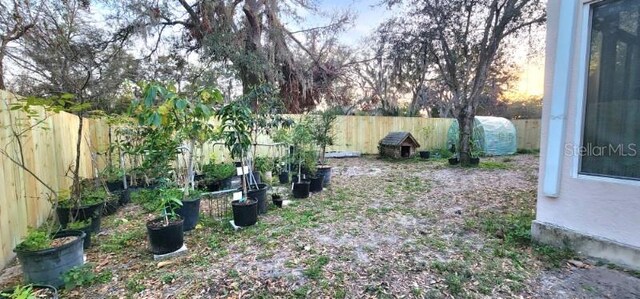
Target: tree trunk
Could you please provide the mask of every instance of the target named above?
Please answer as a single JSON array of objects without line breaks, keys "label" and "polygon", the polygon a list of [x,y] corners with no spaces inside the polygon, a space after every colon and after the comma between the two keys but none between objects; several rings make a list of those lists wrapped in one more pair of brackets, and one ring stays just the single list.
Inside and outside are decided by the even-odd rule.
[{"label": "tree trunk", "polygon": [[468,104],[462,109],[457,118],[459,125],[459,143],[456,149],[459,155],[460,162],[462,166],[466,166],[470,165],[471,151],[471,145],[473,133],[473,127],[474,119],[475,115],[474,110],[470,104]]},{"label": "tree trunk", "polygon": [[73,175],[72,194],[73,202],[75,206],[79,206],[81,198],[80,177],[79,173],[81,156],[81,148],[83,125],[83,118],[81,113],[78,115],[79,119],[79,124],[77,133],[78,139],[76,145],[76,156]]},{"label": "tree trunk", "polygon": [[[3,65],[4,54],[0,54],[0,90],[5,90],[6,88],[4,78],[4,63]],[[1,49],[0,51],[4,51],[4,49]]]}]

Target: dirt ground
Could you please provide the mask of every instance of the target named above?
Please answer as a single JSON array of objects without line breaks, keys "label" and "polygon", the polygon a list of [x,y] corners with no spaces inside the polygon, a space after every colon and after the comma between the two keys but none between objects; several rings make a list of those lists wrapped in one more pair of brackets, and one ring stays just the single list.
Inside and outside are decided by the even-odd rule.
[{"label": "dirt ground", "polygon": [[[331,186],[322,192],[279,209],[270,204],[268,215],[261,216],[257,225],[238,231],[231,230],[228,217],[221,219],[208,217],[208,203],[201,204],[204,213],[199,226],[185,236],[188,254],[166,262],[154,261],[146,246],[145,220],[154,216],[133,203],[103,220],[103,230],[86,254],[91,267],[77,287],[63,292],[63,298],[395,298],[640,298],[640,275],[615,269],[607,265],[582,258],[569,251],[533,244],[528,233],[530,223],[534,216],[538,158],[532,154],[518,156],[484,159],[479,168],[450,167],[445,160],[384,161],[371,157],[330,160],[334,171]],[[0,279],[0,286],[12,285],[19,280],[19,267],[8,267]],[[276,186],[272,192],[289,188]]]}]

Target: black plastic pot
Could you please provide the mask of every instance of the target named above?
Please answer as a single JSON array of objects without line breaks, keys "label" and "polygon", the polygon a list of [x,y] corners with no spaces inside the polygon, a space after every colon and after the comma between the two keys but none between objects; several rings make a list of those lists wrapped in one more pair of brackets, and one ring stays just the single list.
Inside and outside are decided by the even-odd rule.
[{"label": "black plastic pot", "polygon": [[430,151],[419,151],[419,154],[422,159],[429,159],[430,157]]},{"label": "black plastic pot", "polygon": [[107,216],[115,214],[117,212],[119,205],[120,207],[119,203],[120,199],[118,198],[114,198],[116,199],[112,199],[105,202],[105,205],[103,209],[102,210],[102,214],[103,216]]},{"label": "black plastic pot", "polygon": [[205,181],[204,185],[204,189],[209,192],[213,192],[218,191],[221,189],[221,185],[220,181],[214,180],[210,180],[212,181]]},{"label": "black plastic pot", "polygon": [[310,192],[321,192],[323,189],[324,177],[318,174],[316,174],[316,176],[309,177],[310,186],[309,189]]},{"label": "black plastic pot", "polygon": [[258,202],[252,199],[248,199],[241,203],[239,200],[232,201],[232,206],[234,222],[236,226],[249,226],[253,225],[257,222],[258,208]]},{"label": "black plastic pot", "polygon": [[285,184],[289,183],[289,172],[285,171],[284,171],[280,173],[278,177],[279,179],[280,184]]},{"label": "black plastic pot", "polygon": [[480,159],[479,157],[475,157],[470,158],[470,165],[474,165],[475,166],[479,165]]},{"label": "black plastic pot", "polygon": [[[92,219],[90,224],[84,227],[78,229],[76,229],[85,233],[84,239],[82,243],[82,248],[85,249],[89,249],[91,246],[91,235],[100,231],[100,217],[94,217],[96,218]],[[74,231],[72,230],[64,230],[61,232],[70,231]],[[93,229],[97,226],[97,230]],[[93,220],[96,219],[98,220]],[[97,221],[98,223],[95,222]]]},{"label": "black plastic pot", "polygon": [[56,287],[61,287],[64,283],[62,275],[71,269],[84,263],[84,258],[83,241],[86,235],[84,232],[76,230],[69,230],[56,233],[53,238],[72,237],[77,237],[75,240],[58,247],[35,251],[24,251],[16,249],[14,251],[17,255],[20,262],[23,273],[25,283],[50,285]]},{"label": "black plastic pot", "polygon": [[308,181],[303,181],[299,183],[297,182],[293,183],[293,187],[292,194],[293,192],[293,197],[299,199],[307,198],[309,197],[310,187],[310,182]]},{"label": "black plastic pot", "polygon": [[[255,185],[251,184],[250,186],[251,188],[247,191],[247,195],[248,199],[252,199],[257,201],[257,208],[258,214],[267,214],[267,207],[266,194],[269,187],[267,184],[258,184],[258,189],[255,189]],[[238,191],[242,191],[242,188],[239,188]]]},{"label": "black plastic pot", "polygon": [[131,189],[126,189],[116,192],[119,197],[119,202],[120,206],[123,206],[129,203],[130,203],[130,197]]},{"label": "black plastic pot", "polygon": [[181,248],[184,244],[183,219],[169,221],[169,225],[165,226],[164,217],[160,217],[149,221],[146,223],[149,245],[152,253],[156,255],[160,255],[173,252]]},{"label": "black plastic pot", "polygon": [[91,218],[91,229],[93,233],[99,233],[101,229],[101,218],[100,216],[96,216],[96,217]]},{"label": "black plastic pot", "polygon": [[451,165],[455,165],[459,164],[459,159],[457,158],[450,158],[449,157],[448,162]]},{"label": "black plastic pot", "polygon": [[121,190],[125,189],[124,188],[124,186],[122,180],[118,180],[116,181],[112,181],[106,182],[107,190],[108,188],[109,192],[113,192]]},{"label": "black plastic pot", "polygon": [[330,185],[331,183],[331,176],[332,170],[331,166],[327,165],[319,165],[316,174],[318,175],[320,175],[324,177],[323,183],[325,187]]},{"label": "black plastic pot", "polygon": [[329,186],[330,184],[332,172],[332,167],[327,165],[321,165],[323,166],[318,166],[316,174],[320,176],[323,176],[323,186]]},{"label": "black plastic pot", "polygon": [[274,205],[280,208],[282,208],[283,199],[282,199],[281,195],[277,194],[272,194],[272,201]]},{"label": "black plastic pot", "polygon": [[198,197],[197,199],[189,200],[183,200],[182,203],[183,204],[180,208],[176,210],[176,213],[181,216],[184,220],[184,226],[183,224],[184,231],[189,231],[194,229],[198,222],[199,218],[200,205],[201,199]]},{"label": "black plastic pot", "polygon": [[82,221],[87,220],[97,215],[101,214],[105,204],[106,203],[102,202],[91,205],[84,206],[77,208],[73,208],[57,207],[56,211],[60,225],[65,229],[70,219],[70,215],[73,216],[73,220],[78,221]]},{"label": "black plastic pot", "polygon": [[[47,290],[50,296],[44,297],[39,296],[36,298],[47,299],[57,299],[59,298],[58,293],[56,288],[50,285],[31,284],[32,289],[34,292],[42,290]],[[12,297],[10,295],[14,293],[15,289],[15,288],[10,289],[0,290],[0,299],[8,299]],[[6,296],[2,294],[7,294],[10,296]]]}]

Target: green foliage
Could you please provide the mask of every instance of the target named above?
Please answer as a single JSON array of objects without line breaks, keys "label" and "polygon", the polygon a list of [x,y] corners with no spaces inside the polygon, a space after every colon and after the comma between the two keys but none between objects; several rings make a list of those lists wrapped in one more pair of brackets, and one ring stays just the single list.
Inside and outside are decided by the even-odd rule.
[{"label": "green foliage", "polygon": [[88,220],[80,221],[74,221],[69,223],[68,225],[68,229],[75,230],[79,230],[84,228],[90,225],[91,224],[91,220],[89,218]]},{"label": "green foliage", "polygon": [[252,122],[252,115],[251,111],[247,106],[240,102],[231,102],[220,109],[216,115],[221,123],[221,130],[220,134],[223,138],[225,145],[231,154],[232,158],[237,159],[243,157],[251,145],[251,138],[250,133]]},{"label": "green foliage", "polygon": [[438,157],[443,159],[447,159],[452,157],[453,155],[450,150],[449,150],[445,148],[440,148],[442,149],[433,149],[431,153],[432,157]]},{"label": "green foliage", "polygon": [[30,230],[28,234],[24,240],[16,247],[18,250],[33,251],[41,250],[51,248],[53,240],[50,234],[45,231],[41,230]]},{"label": "green foliage", "polygon": [[300,166],[298,170],[299,180],[301,179],[301,171],[303,167],[313,173],[316,171],[316,160],[317,162],[316,152],[314,146],[314,141],[312,125],[312,121],[308,118],[304,117],[292,127],[291,135],[292,145],[294,149],[293,161]]},{"label": "green foliage", "polygon": [[80,199],[79,201],[74,201],[71,199],[71,195],[65,192],[60,192],[59,206],[69,208],[73,207],[77,207],[85,205],[91,205],[104,202],[110,198],[109,195],[103,186],[94,186],[90,184],[83,183],[81,188]]},{"label": "green foliage", "polygon": [[20,285],[15,287],[11,293],[8,292],[4,292],[0,293],[0,298],[15,299],[36,299],[33,289],[33,286],[29,285]]},{"label": "green foliage", "polygon": [[65,289],[73,289],[77,287],[87,287],[97,283],[105,283],[110,281],[112,277],[112,273],[109,271],[105,271],[98,274],[94,273],[94,266],[89,263],[83,265],[75,267],[67,272],[63,274],[63,278],[65,285]]},{"label": "green foliage", "polygon": [[222,180],[227,178],[232,177],[236,174],[236,169],[235,164],[230,162],[230,163],[207,164],[202,167],[203,174],[205,174],[207,178],[215,181]]},{"label": "green foliage", "polygon": [[270,171],[273,171],[275,167],[275,162],[273,158],[265,157],[256,157],[254,160],[254,165],[255,169],[263,173]]},{"label": "green foliage", "polygon": [[321,114],[317,117],[313,118],[311,125],[312,132],[315,143],[321,150],[320,160],[323,165],[325,162],[325,157],[326,147],[334,144],[335,140],[335,133],[333,129],[334,124],[337,118],[337,116],[333,110],[326,110]]},{"label": "green foliage", "polygon": [[157,210],[161,211],[162,215],[168,223],[168,219],[174,219],[177,217],[176,210],[182,206],[182,202],[181,199],[183,194],[182,190],[174,188],[169,188],[165,189],[160,189],[158,193],[158,203]]},{"label": "green foliage", "polygon": [[199,89],[191,94],[180,94],[173,85],[162,85],[155,83],[141,83],[140,86],[143,91],[142,98],[133,99],[129,112],[138,121],[138,125],[145,128],[146,137],[141,152],[147,156],[143,165],[150,169],[159,168],[157,175],[167,174],[170,161],[174,160],[178,153],[184,153],[180,147],[184,141],[189,141],[186,152],[188,164],[185,173],[181,176],[184,180],[181,185],[185,188],[185,197],[188,193],[187,187],[192,179],[194,143],[202,143],[216,136],[216,130],[209,122],[215,111],[213,106],[222,102],[223,96],[220,90],[207,87]]},{"label": "green foliage", "polygon": [[152,190],[148,189],[142,189],[131,193],[131,201],[142,206],[145,211],[150,212],[155,212],[157,207],[156,199],[159,195],[158,194],[159,190],[155,189]]}]

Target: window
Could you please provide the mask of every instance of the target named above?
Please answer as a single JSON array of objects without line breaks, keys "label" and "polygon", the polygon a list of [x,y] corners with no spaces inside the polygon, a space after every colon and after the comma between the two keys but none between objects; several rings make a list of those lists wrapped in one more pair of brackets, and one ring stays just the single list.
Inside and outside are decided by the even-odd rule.
[{"label": "window", "polygon": [[586,100],[582,146],[580,150],[581,157],[580,174],[640,180],[640,5],[640,0],[608,0],[592,5],[591,29],[589,47],[588,74],[586,92]]}]

